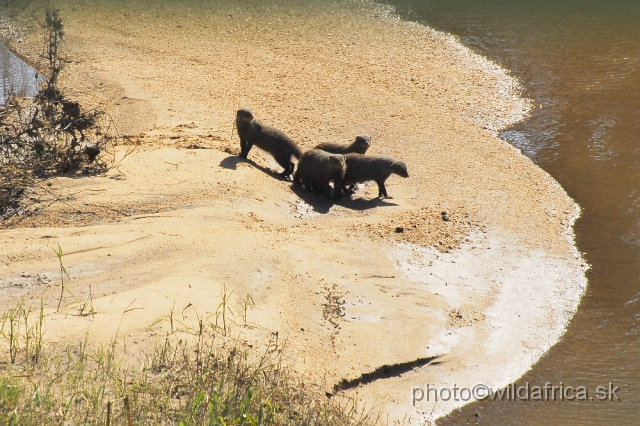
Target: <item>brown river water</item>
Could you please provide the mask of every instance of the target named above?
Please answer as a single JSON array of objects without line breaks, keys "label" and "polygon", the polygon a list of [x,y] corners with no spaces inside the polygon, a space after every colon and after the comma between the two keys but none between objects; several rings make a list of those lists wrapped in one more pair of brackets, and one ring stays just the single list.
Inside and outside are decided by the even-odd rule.
[{"label": "brown river water", "polygon": [[[609,1],[435,0],[391,1],[406,19],[415,20],[459,36],[463,43],[512,71],[525,87],[525,95],[533,99],[536,107],[528,119],[502,132],[501,137],[518,147],[537,164],[553,176],[582,208],[582,216],[575,224],[576,244],[591,267],[587,274],[588,288],[577,311],[561,341],[515,384],[519,386],[584,386],[588,392],[586,400],[563,401],[559,396],[526,401],[495,401],[491,398],[470,404],[440,420],[437,424],[557,424],[570,425],[601,424],[640,425],[640,1]],[[610,389],[620,388],[615,395],[601,401],[596,392],[598,385]]]},{"label": "brown river water", "polygon": [[[589,284],[581,303],[564,336],[516,385],[582,387],[588,391],[588,400],[540,400],[496,401],[491,398],[470,404],[440,420],[437,424],[563,424],[570,425],[599,424],[640,425],[640,1],[626,0],[543,1],[529,0],[390,0],[404,19],[418,21],[460,37],[461,42],[512,71],[526,89],[524,95],[534,100],[535,108],[528,119],[501,133],[501,137],[516,146],[557,180],[582,208],[582,216],[575,224],[576,244],[591,267],[587,274]],[[597,386],[618,387],[617,396],[601,401],[596,396]],[[31,70],[20,68],[20,76],[5,74],[4,83],[31,76]],[[16,59],[7,53],[0,53],[0,69]]]}]

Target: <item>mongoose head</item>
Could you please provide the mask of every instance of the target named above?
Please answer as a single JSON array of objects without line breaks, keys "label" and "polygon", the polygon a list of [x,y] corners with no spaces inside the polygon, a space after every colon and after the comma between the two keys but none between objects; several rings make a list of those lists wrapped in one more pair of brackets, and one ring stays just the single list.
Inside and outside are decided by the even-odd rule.
[{"label": "mongoose head", "polygon": [[236,120],[239,121],[251,122],[254,118],[253,114],[252,114],[251,110],[247,109],[239,109],[237,112],[236,116]]},{"label": "mongoose head", "polygon": [[329,156],[329,162],[330,168],[332,172],[340,172],[343,176],[346,169],[346,165],[344,156],[339,154],[333,154]]},{"label": "mongoose head", "polygon": [[352,145],[353,152],[364,154],[368,150],[370,146],[370,142],[371,138],[369,136],[365,135],[360,135],[355,138],[355,139]]},{"label": "mongoose head", "polygon": [[401,161],[397,161],[392,164],[392,171],[393,173],[408,179],[409,175],[407,169],[407,167],[405,163]]}]

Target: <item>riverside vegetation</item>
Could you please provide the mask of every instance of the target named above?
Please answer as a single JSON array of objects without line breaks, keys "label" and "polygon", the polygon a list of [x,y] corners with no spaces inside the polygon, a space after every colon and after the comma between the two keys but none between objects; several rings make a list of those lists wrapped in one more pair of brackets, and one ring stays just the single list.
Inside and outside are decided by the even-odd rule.
[{"label": "riverside vegetation", "polygon": [[64,37],[63,23],[56,9],[47,9],[44,26],[45,47],[39,67],[46,76],[36,96],[32,99],[25,99],[14,93],[9,93],[4,105],[0,105],[0,219],[6,219],[25,213],[27,209],[20,202],[29,188],[36,186],[46,189],[42,183],[46,178],[59,174],[92,173],[106,172],[113,164],[114,129],[108,116],[100,107],[87,109],[65,96],[57,83],[64,64],[60,50]]},{"label": "riverside vegetation", "polygon": [[[0,317],[0,419],[7,424],[35,425],[46,424],[132,425],[141,424],[274,425],[376,425],[379,419],[370,411],[359,410],[350,399],[341,400],[325,392],[326,383],[303,379],[287,365],[277,333],[270,333],[260,350],[250,350],[251,345],[243,345],[235,335],[233,326],[252,327],[247,321],[248,312],[256,306],[250,293],[232,307],[231,298],[233,290],[229,292],[225,286],[214,314],[207,319],[196,312],[197,323],[194,328],[176,317],[174,309],[166,316],[151,324],[150,329],[164,323],[167,330],[165,341],[155,345],[139,367],[133,367],[131,361],[121,357],[116,347],[119,340],[126,346],[126,339],[114,335],[107,345],[90,345],[88,336],[76,343],[51,344],[45,340],[45,293],[36,309],[26,306],[23,299]],[[71,294],[73,300],[60,308],[62,293],[54,315],[88,317],[100,314],[93,308],[93,298],[81,301]],[[62,249],[58,247],[57,255],[60,265],[60,284],[64,290],[64,278],[70,279],[62,260]],[[122,318],[130,311],[130,306],[123,311]]]},{"label": "riverside vegetation", "polygon": [[[173,312],[163,319],[172,327],[164,342],[155,346],[139,368],[127,367],[116,351],[117,335],[106,345],[91,348],[88,337],[75,344],[48,345],[44,336],[45,312],[43,301],[35,312],[22,301],[3,315],[0,333],[3,341],[0,386],[0,416],[6,424],[38,425],[43,424],[87,424],[91,425],[132,424],[286,425],[368,425],[377,423],[377,416],[359,409],[350,401],[328,398],[321,384],[303,381],[286,363],[276,333],[272,334],[259,353],[252,353],[231,337],[231,322],[227,319],[220,324],[206,321],[198,316],[197,328],[182,327],[174,328],[179,321],[173,318]],[[246,321],[246,303],[241,303],[236,313]],[[220,308],[233,314],[227,303],[220,303],[216,317],[221,318]],[[223,302],[229,297],[223,293]]]}]

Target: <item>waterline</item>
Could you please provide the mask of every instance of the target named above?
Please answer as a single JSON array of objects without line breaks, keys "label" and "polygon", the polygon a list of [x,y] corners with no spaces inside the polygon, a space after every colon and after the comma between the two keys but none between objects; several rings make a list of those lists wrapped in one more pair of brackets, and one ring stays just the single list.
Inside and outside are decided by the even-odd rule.
[{"label": "waterline", "polygon": [[39,75],[35,69],[20,59],[8,50],[5,45],[5,40],[0,39],[0,105],[3,105],[7,100],[10,94],[14,94],[23,97],[32,97],[38,92],[38,85]]}]

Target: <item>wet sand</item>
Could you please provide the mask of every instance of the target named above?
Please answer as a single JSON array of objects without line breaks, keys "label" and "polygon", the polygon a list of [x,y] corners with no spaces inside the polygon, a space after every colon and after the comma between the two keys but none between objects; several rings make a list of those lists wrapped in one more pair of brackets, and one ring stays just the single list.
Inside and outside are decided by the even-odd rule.
[{"label": "wet sand", "polygon": [[[93,340],[110,339],[117,329],[142,352],[167,330],[162,318],[174,307],[194,306],[202,315],[213,315],[224,287],[252,294],[258,309],[250,313],[252,322],[287,339],[296,367],[331,384],[356,379],[381,367],[431,359],[435,361],[393,377],[384,377],[345,392],[409,424],[439,417],[463,403],[454,401],[411,405],[412,387],[437,386],[471,387],[480,382],[497,389],[520,376],[561,336],[585,289],[584,265],[574,247],[571,227],[579,211],[559,185],[517,150],[495,137],[497,131],[526,115],[529,105],[519,97],[517,83],[498,67],[458,44],[452,37],[395,18],[387,8],[367,3],[279,4],[270,7],[247,3],[208,5],[199,2],[175,4],[108,2],[61,2],[68,63],[61,78],[66,91],[86,105],[101,105],[109,111],[121,134],[142,135],[136,150],[105,176],[78,179],[58,178],[50,183],[56,198],[39,216],[24,222],[11,221],[1,235],[4,247],[0,272],[2,305],[9,306],[20,297],[34,298],[50,285],[49,306],[54,308],[57,260],[51,249],[61,243],[75,296],[81,299],[92,288],[98,314],[88,318],[52,314],[47,333],[56,341],[80,339],[88,329]],[[359,189],[357,199],[333,205],[273,177],[278,165],[258,150],[250,152],[251,162],[237,161],[238,141],[232,130],[234,111],[247,106],[263,121],[284,130],[306,150],[321,142],[349,142],[358,134],[370,134],[373,143],[370,153],[394,156],[407,162],[411,178],[390,177],[387,187],[392,200],[375,200],[376,185]],[[11,47],[35,64],[41,38],[35,17],[45,15],[37,2],[14,18],[24,29],[24,41]],[[240,329],[243,338],[259,346],[264,331]],[[447,211],[453,220],[444,223],[439,212]],[[35,192],[45,205],[51,194]],[[407,230],[402,237],[394,234],[398,225]],[[137,310],[122,314],[133,301]],[[195,144],[213,149],[186,149]],[[119,147],[120,158],[129,147]]]}]

